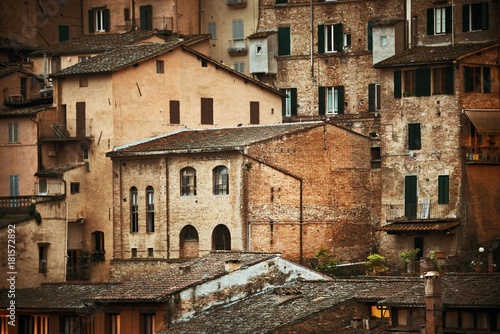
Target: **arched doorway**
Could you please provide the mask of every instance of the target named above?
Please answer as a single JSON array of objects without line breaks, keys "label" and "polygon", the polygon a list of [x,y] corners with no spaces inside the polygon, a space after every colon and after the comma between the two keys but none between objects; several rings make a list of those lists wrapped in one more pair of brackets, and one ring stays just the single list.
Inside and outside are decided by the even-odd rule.
[{"label": "arched doorway", "polygon": [[215,227],[213,231],[212,238],[212,249],[215,250],[231,250],[231,238],[229,229],[225,226],[225,225],[221,224]]},{"label": "arched doorway", "polygon": [[180,233],[180,258],[195,258],[199,256],[199,239],[197,231],[192,225],[187,225],[183,227]]}]

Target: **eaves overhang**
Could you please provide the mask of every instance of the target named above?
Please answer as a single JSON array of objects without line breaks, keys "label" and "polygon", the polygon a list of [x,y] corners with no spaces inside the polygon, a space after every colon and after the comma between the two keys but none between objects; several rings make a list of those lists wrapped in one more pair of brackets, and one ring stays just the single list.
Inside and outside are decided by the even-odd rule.
[{"label": "eaves overhang", "polygon": [[162,150],[146,151],[114,151],[106,153],[106,156],[111,158],[138,157],[162,156],[166,155],[185,154],[210,153],[231,152],[238,151],[242,151],[244,148],[240,146],[232,146],[230,147],[208,148],[184,149],[169,150],[167,149]]}]

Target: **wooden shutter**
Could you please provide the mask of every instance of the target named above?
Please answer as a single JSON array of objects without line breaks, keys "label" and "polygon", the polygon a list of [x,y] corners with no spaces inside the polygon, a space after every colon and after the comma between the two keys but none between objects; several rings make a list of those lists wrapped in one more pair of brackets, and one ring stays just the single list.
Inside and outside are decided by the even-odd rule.
[{"label": "wooden shutter", "polygon": [[429,68],[424,68],[422,69],[417,69],[416,72],[416,95],[419,96],[430,96],[431,94],[431,69]]},{"label": "wooden shutter", "polygon": [[445,8],[446,21],[445,24],[445,31],[448,35],[448,33],[452,33],[453,21],[453,15],[452,8],[453,7],[449,6]]},{"label": "wooden shutter", "polygon": [[292,88],[290,89],[291,97],[291,116],[296,116],[297,114],[297,90],[296,88]]},{"label": "wooden shutter", "polygon": [[109,9],[105,9],[103,12],[103,27],[106,32],[109,32],[110,30],[110,11]]},{"label": "wooden shutter", "polygon": [[76,105],[76,134],[77,138],[84,138],[86,134],[86,103],[84,102],[77,102]]},{"label": "wooden shutter", "polygon": [[290,40],[290,27],[279,27],[278,30],[278,54],[279,56],[290,55],[291,51]]},{"label": "wooden shutter", "polygon": [[405,187],[404,191],[405,197],[405,217],[408,219],[416,219],[417,203],[418,199],[417,194],[417,176],[412,175],[410,176],[405,176]]},{"label": "wooden shutter", "polygon": [[338,90],[338,114],[344,114],[345,106],[344,107],[345,95],[345,90],[344,86],[337,86],[334,88]]},{"label": "wooden shutter", "polygon": [[376,110],[375,102],[376,98],[376,84],[371,83],[371,84],[368,85],[368,111],[371,112],[375,112]]},{"label": "wooden shutter", "polygon": [[467,92],[471,92],[472,90],[471,75],[471,71],[469,66],[464,66],[464,91]]},{"label": "wooden shutter", "polygon": [[213,99],[211,98],[201,98],[201,124],[213,124]]},{"label": "wooden shutter", "polygon": [[470,23],[469,19],[470,5],[466,4],[464,6],[463,4],[462,17],[463,32],[465,32],[469,31]]},{"label": "wooden shutter", "polygon": [[140,6],[140,29],[143,30],[151,30],[152,28],[152,5],[146,5],[144,6]]},{"label": "wooden shutter", "polygon": [[446,75],[446,94],[451,95],[455,94],[454,93],[454,70],[453,66],[447,66],[445,71]]},{"label": "wooden shutter", "polygon": [[[434,8],[428,8],[427,11],[427,35],[434,35]],[[449,17],[445,18],[448,19],[448,18]]]},{"label": "wooden shutter", "polygon": [[368,46],[367,44],[368,50],[373,50],[373,21],[368,21],[367,26],[367,39]]},{"label": "wooden shutter", "polygon": [[287,4],[288,2],[288,0],[276,0],[276,4]]},{"label": "wooden shutter", "polygon": [[318,53],[325,53],[325,40],[324,25],[318,25]]},{"label": "wooden shutter", "polygon": [[88,13],[88,25],[89,33],[94,33],[95,31],[95,14],[94,10],[89,10]]},{"label": "wooden shutter", "polygon": [[438,178],[438,204],[449,204],[449,175],[439,175]]},{"label": "wooden shutter", "polygon": [[318,107],[319,115],[325,115],[326,108],[325,103],[325,92],[326,88],[322,86],[318,87]]},{"label": "wooden shutter", "polygon": [[488,9],[488,4],[487,2],[483,2],[482,4],[481,2],[481,29],[484,30],[488,30],[488,25],[489,27],[488,20],[489,16]]},{"label": "wooden shutter", "polygon": [[408,149],[413,150],[417,150],[421,149],[421,127],[420,123],[412,123],[408,124]]},{"label": "wooden shutter", "polygon": [[59,25],[59,34],[58,32],[59,38],[59,42],[63,42],[69,39],[69,26],[63,25]]},{"label": "wooden shutter", "polygon": [[343,51],[343,33],[342,24],[340,23],[334,25],[334,51],[341,52]]},{"label": "wooden shutter", "polygon": [[179,101],[171,100],[170,103],[170,124],[180,124],[180,103]]},{"label": "wooden shutter", "polygon": [[253,101],[251,101],[250,104],[250,124],[259,124],[260,121],[259,116],[259,102]]},{"label": "wooden shutter", "polygon": [[400,70],[396,70],[395,72],[394,70],[394,98],[401,98],[402,96],[402,83],[401,72]]},{"label": "wooden shutter", "polygon": [[483,87],[483,93],[491,93],[491,80],[490,67],[482,67],[482,71]]}]

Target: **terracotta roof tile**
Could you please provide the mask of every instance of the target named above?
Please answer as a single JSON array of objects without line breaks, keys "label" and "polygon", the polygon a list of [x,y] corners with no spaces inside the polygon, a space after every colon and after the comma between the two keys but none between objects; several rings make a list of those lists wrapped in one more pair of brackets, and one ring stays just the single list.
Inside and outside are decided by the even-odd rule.
[{"label": "terracotta roof tile", "polygon": [[40,171],[35,174],[37,176],[60,176],[69,171],[77,168],[85,166],[85,162],[78,162],[76,163],[69,163],[61,165],[54,166],[49,168],[45,168],[44,170]]},{"label": "terracotta roof tile", "polygon": [[374,64],[374,68],[379,68],[397,66],[406,66],[441,63],[450,63],[463,57],[473,52],[476,52],[484,48],[493,47],[498,44],[491,42],[487,43],[482,43],[460,44],[441,46],[420,46],[409,49],[400,54],[391,57]]},{"label": "terracotta roof tile", "polygon": [[184,130],[149,139],[142,142],[127,145],[115,148],[115,151],[108,153],[110,157],[140,154],[142,152],[154,153],[155,152],[162,154],[166,153],[183,151],[188,152],[212,152],[219,151],[236,150],[248,145],[261,141],[285,135],[315,127],[325,123],[319,122],[306,122],[302,123],[292,123],[268,125],[250,126],[196,130]]},{"label": "terracotta roof tile", "polygon": [[461,223],[456,221],[450,222],[437,222],[433,221],[431,222],[418,222],[420,223],[412,222],[396,222],[385,225],[379,228],[380,231],[392,232],[411,231],[444,231],[451,228],[459,225]]},{"label": "terracotta roof tile", "polygon": [[32,107],[20,108],[4,109],[0,110],[0,118],[20,117],[33,116],[42,111],[54,108],[51,104],[43,104],[45,105],[40,105]]},{"label": "terracotta roof tile", "polygon": [[36,50],[36,47],[33,45],[15,40],[10,38],[2,37],[0,37],[0,50],[19,50],[29,52]]},{"label": "terracotta roof tile", "polygon": [[[224,251],[215,251],[206,256],[202,257],[180,264],[173,264],[170,268],[147,275],[133,281],[125,282],[100,295],[94,296],[94,300],[100,302],[147,301],[162,301],[171,294],[182,290],[190,286],[204,282],[226,274],[225,265],[225,261],[239,259],[242,267],[265,261],[279,255],[272,253],[247,253]],[[183,266],[183,272],[180,271]]]}]

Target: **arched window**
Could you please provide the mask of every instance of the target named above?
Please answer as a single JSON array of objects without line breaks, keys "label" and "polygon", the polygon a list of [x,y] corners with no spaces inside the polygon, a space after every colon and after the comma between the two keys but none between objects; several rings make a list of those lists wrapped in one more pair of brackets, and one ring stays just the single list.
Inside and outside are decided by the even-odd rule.
[{"label": "arched window", "polygon": [[148,186],[146,189],[146,214],[147,212],[146,221],[146,231],[149,232],[153,232],[155,231],[154,222],[154,190],[152,186]]},{"label": "arched window", "polygon": [[181,196],[191,196],[196,195],[196,172],[195,168],[187,167],[182,169],[180,173],[181,183]]},{"label": "arched window", "polygon": [[229,229],[225,226],[225,225],[221,224],[216,226],[213,232],[212,237],[212,249],[215,250],[231,250],[231,238]]},{"label": "arched window", "polygon": [[199,239],[197,231],[192,225],[187,225],[183,227],[180,233],[180,258],[191,258],[198,257],[199,251]]},{"label": "arched window", "polygon": [[138,226],[138,195],[137,188],[135,187],[131,187],[130,190],[130,216],[131,214],[130,223],[130,231],[133,232],[137,232],[139,231]]},{"label": "arched window", "polygon": [[214,195],[224,195],[229,193],[229,185],[228,172],[228,168],[224,166],[218,166],[213,169],[213,191]]}]

